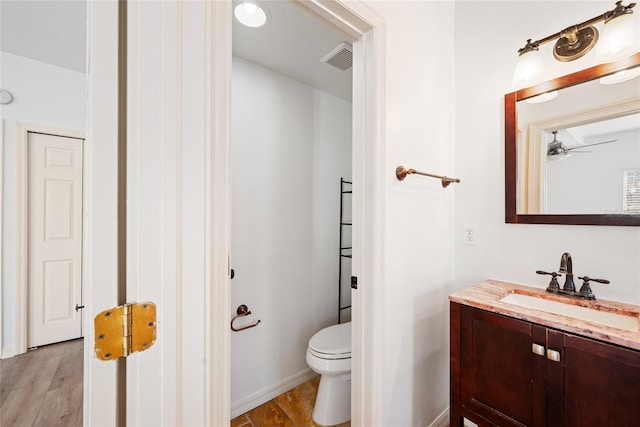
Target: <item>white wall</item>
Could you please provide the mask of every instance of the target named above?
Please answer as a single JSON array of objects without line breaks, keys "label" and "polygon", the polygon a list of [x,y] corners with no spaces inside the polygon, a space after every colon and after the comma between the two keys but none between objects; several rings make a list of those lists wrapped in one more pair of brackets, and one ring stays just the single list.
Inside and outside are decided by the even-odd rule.
[{"label": "white wall", "polygon": [[[352,123],[351,104],[319,90],[313,90],[313,138],[312,159],[313,163],[312,192],[313,201],[312,214],[313,243],[312,254],[312,289],[314,293],[314,329],[318,330],[337,321],[338,291],[338,259],[340,207],[340,177],[351,181],[352,146],[351,141],[351,127]],[[351,275],[351,260],[343,257],[342,264],[343,271],[342,284],[342,307],[349,305],[351,288],[348,279]],[[344,195],[344,221],[351,221],[351,196]],[[350,241],[351,233],[349,225],[343,228],[343,243],[346,247]],[[350,321],[350,310],[342,310],[341,322]]]},{"label": "white wall", "polygon": [[[503,95],[511,90],[512,71],[517,59],[517,51],[528,38],[543,37],[580,20],[612,8],[611,2],[581,2],[577,11],[575,2],[445,2],[363,1],[385,20],[385,159],[386,177],[385,202],[385,257],[386,291],[383,316],[387,329],[376,332],[384,342],[385,353],[378,355],[383,394],[375,403],[384,426],[430,425],[449,404],[448,368],[449,364],[448,293],[491,277],[545,287],[547,279],[534,275],[536,268],[557,268],[562,251],[571,251],[576,272],[612,278],[612,286],[593,290],[599,297],[639,302],[639,231],[634,228],[525,225],[504,224],[504,134]],[[398,165],[459,177],[463,181],[443,191],[438,181],[413,176],[399,184],[393,173]],[[588,56],[574,64],[550,64],[551,77],[590,66]],[[465,224],[477,226],[477,246],[462,245],[462,229]]]},{"label": "white wall", "polygon": [[236,322],[238,326],[261,319],[260,326],[232,334],[232,410],[263,395],[283,381],[306,370],[305,354],[309,338],[323,327],[337,322],[337,282],[339,194],[339,178],[351,176],[351,104],[282,75],[234,56],[233,63],[231,166],[232,199],[232,243],[231,264],[236,274],[231,283],[232,312],[241,304],[246,304],[254,315]]},{"label": "white wall", "polygon": [[0,52],[1,77],[0,86],[14,94],[14,103],[0,106],[0,115],[4,120],[4,165],[2,253],[3,257],[2,286],[2,329],[2,350],[5,355],[11,354],[15,345],[15,307],[17,303],[16,280],[16,256],[17,174],[16,123],[20,122],[50,125],[62,128],[77,130],[85,130],[85,74],[54,66],[5,52]]},{"label": "white wall", "polygon": [[395,168],[400,165],[432,173],[456,176],[458,172],[454,167],[454,59],[453,44],[454,2],[366,1],[367,5],[384,19],[386,40],[384,66],[385,82],[385,164],[384,270],[385,274],[384,311],[373,315],[383,318],[385,329],[374,332],[383,344],[384,351],[376,356],[380,388],[375,404],[380,426],[425,426],[434,421],[449,405],[448,295],[451,291],[453,279],[453,204],[455,195],[467,183],[455,184],[444,190],[439,180],[412,175],[402,182],[396,181]]},{"label": "white wall", "polygon": [[[455,37],[456,43],[456,171],[464,181],[456,192],[455,227],[455,288],[462,288],[488,278],[499,279],[545,288],[549,279],[535,274],[535,269],[553,270],[558,268],[561,254],[566,251],[572,253],[574,273],[610,279],[611,285],[594,287],[594,292],[599,298],[640,303],[640,266],[640,229],[633,227],[538,225],[504,224],[504,132],[503,95],[511,91],[512,74],[517,58],[517,51],[528,38],[541,38],[578,21],[600,14],[612,7],[610,2],[580,2],[577,10],[575,2],[488,2],[458,1],[456,5]],[[594,65],[592,52],[575,62],[561,63],[551,59],[551,43],[540,48],[550,67],[551,77],[565,74]],[[478,232],[477,246],[462,244],[462,229],[465,224],[476,225]]]}]

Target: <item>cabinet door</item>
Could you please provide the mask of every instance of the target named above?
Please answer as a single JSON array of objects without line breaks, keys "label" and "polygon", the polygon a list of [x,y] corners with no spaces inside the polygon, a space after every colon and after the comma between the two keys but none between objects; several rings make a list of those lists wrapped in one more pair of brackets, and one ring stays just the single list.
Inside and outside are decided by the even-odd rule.
[{"label": "cabinet door", "polygon": [[[550,405],[549,426],[614,426],[619,427],[640,425],[640,352],[635,351],[555,331],[549,331],[549,348],[562,345],[561,362],[564,366],[564,374],[554,374],[552,370],[548,370],[549,397],[555,396],[558,405]],[[558,362],[547,361],[549,368]]]},{"label": "cabinet door", "polygon": [[[545,387],[544,381],[545,357],[532,353],[532,344],[545,345],[545,329],[537,325],[469,307],[463,306],[461,310],[461,339],[460,343],[461,397],[462,415],[482,425],[488,422],[501,426],[542,426],[546,424]],[[474,419],[474,415],[479,415],[482,419]]]}]

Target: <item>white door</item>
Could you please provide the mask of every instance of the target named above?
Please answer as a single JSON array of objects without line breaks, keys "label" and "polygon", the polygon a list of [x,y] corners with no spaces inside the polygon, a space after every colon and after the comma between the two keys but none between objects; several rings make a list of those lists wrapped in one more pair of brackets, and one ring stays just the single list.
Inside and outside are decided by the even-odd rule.
[{"label": "white door", "polygon": [[34,347],[76,338],[82,337],[82,316],[74,307],[82,303],[82,212],[83,139],[33,133],[29,133],[28,141],[29,171],[29,206],[28,293],[29,297],[27,347]]}]

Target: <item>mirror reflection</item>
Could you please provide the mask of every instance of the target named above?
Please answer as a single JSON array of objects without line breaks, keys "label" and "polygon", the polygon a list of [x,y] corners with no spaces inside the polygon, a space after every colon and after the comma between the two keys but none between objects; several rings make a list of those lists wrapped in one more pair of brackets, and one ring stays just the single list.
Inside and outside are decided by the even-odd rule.
[{"label": "mirror reflection", "polygon": [[640,83],[638,77],[613,84],[597,79],[559,90],[546,101],[538,103],[536,97],[517,102],[517,214],[548,214],[555,215],[578,214],[611,215],[640,214]]}]

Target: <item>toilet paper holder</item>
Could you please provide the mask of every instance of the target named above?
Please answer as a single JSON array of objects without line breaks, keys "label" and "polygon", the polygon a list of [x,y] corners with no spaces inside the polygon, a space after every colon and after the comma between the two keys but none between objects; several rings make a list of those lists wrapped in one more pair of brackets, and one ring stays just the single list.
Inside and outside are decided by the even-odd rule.
[{"label": "toilet paper holder", "polygon": [[231,329],[236,332],[252,328],[258,325],[261,321],[259,319],[253,323],[245,326],[239,327],[238,328],[234,327],[234,321],[241,317],[247,316],[251,314],[251,312],[246,305],[243,304],[237,307],[236,313],[238,313],[232,317],[231,322]]}]

